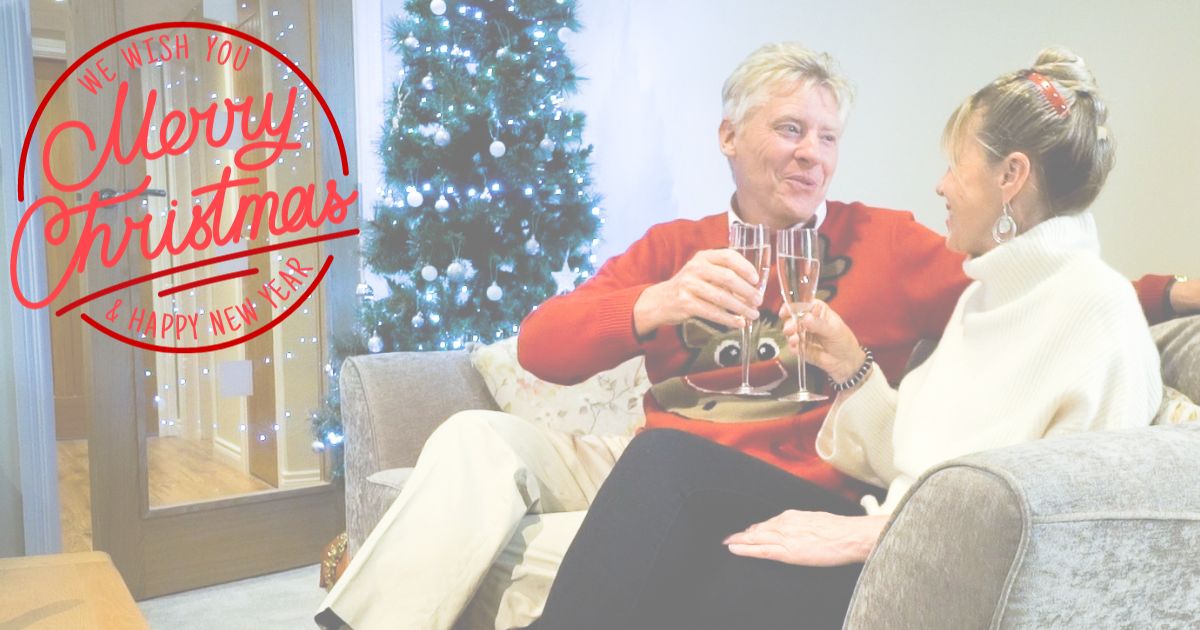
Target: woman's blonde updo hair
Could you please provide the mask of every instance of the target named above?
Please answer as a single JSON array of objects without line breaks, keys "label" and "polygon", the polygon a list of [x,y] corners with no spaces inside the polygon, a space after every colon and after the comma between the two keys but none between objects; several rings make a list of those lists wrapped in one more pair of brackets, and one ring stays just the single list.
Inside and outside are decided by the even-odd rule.
[{"label": "woman's blonde updo hair", "polygon": [[[968,98],[948,120],[943,136],[943,143],[951,157],[966,138],[967,126],[974,114],[980,113],[978,138],[995,162],[1014,152],[1021,152],[1029,157],[1051,216],[1078,212],[1088,207],[1099,193],[1114,163],[1113,143],[1106,125],[1107,109],[1098,92],[1094,77],[1081,58],[1065,48],[1055,47],[1041,51],[1033,67],[1003,75]],[[1031,72],[1038,73],[1050,81],[1067,106],[1066,115],[1060,114],[1041,87],[1027,77]]]}]

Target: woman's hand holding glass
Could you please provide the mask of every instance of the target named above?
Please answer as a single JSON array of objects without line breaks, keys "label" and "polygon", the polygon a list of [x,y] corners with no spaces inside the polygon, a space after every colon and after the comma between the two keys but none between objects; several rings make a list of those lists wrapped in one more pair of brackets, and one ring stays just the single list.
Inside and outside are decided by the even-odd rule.
[{"label": "woman's hand holding glass", "polygon": [[828,304],[820,300],[815,300],[811,309],[801,317],[794,319],[789,317],[786,304],[779,314],[785,319],[784,333],[793,352],[799,354],[799,330],[807,331],[806,360],[821,369],[837,382],[846,382],[858,371],[866,357],[854,333]]},{"label": "woman's hand holding glass", "polygon": [[[776,263],[785,314],[781,312],[781,317],[791,322],[794,330],[796,326],[796,320],[810,310],[816,298],[821,270],[821,245],[818,232],[814,229],[799,226],[778,231],[776,241],[777,259]],[[824,401],[827,396],[809,391],[806,383],[807,345],[805,336],[801,335],[793,348],[797,361],[798,390],[793,394],[782,396],[780,400],[793,402]]]}]

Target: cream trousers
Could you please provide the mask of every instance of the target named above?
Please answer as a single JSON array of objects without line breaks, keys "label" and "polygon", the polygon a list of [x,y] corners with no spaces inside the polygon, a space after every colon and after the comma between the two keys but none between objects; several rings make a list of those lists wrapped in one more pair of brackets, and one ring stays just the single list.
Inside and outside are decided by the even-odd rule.
[{"label": "cream trousers", "polygon": [[428,439],[401,493],[366,540],[320,608],[330,608],[354,630],[504,629],[528,624],[539,616],[562,558],[597,491],[631,438],[627,436],[575,435],[551,430],[506,413],[490,411],[465,411],[448,418]]}]

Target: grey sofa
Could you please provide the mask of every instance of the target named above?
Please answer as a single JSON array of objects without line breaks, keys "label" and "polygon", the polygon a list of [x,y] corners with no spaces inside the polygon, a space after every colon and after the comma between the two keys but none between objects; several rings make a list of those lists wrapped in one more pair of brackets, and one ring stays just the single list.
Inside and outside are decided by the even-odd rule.
[{"label": "grey sofa", "polygon": [[[861,575],[846,621],[845,628],[946,630],[1020,628],[1200,628],[1200,422],[1125,431],[1081,434],[980,453],[944,464],[923,476],[894,516]],[[367,481],[379,471],[413,466],[426,437],[448,416],[463,409],[496,409],[495,403],[465,351],[365,355],[348,359],[340,372],[346,440],[346,502],[350,550],[355,551],[396,496],[402,479]],[[1164,360],[1164,381],[1195,398],[1200,389],[1200,318],[1155,327]]]}]

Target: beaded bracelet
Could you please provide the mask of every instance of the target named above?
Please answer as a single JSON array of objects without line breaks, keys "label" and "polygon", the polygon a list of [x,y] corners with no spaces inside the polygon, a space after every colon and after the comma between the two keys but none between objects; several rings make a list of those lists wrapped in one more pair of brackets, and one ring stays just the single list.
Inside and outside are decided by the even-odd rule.
[{"label": "beaded bracelet", "polygon": [[874,363],[874,359],[872,351],[863,345],[861,348],[865,354],[865,358],[862,364],[852,377],[845,382],[839,383],[830,378],[829,381],[833,389],[837,392],[842,392],[856,387],[866,376]]}]

